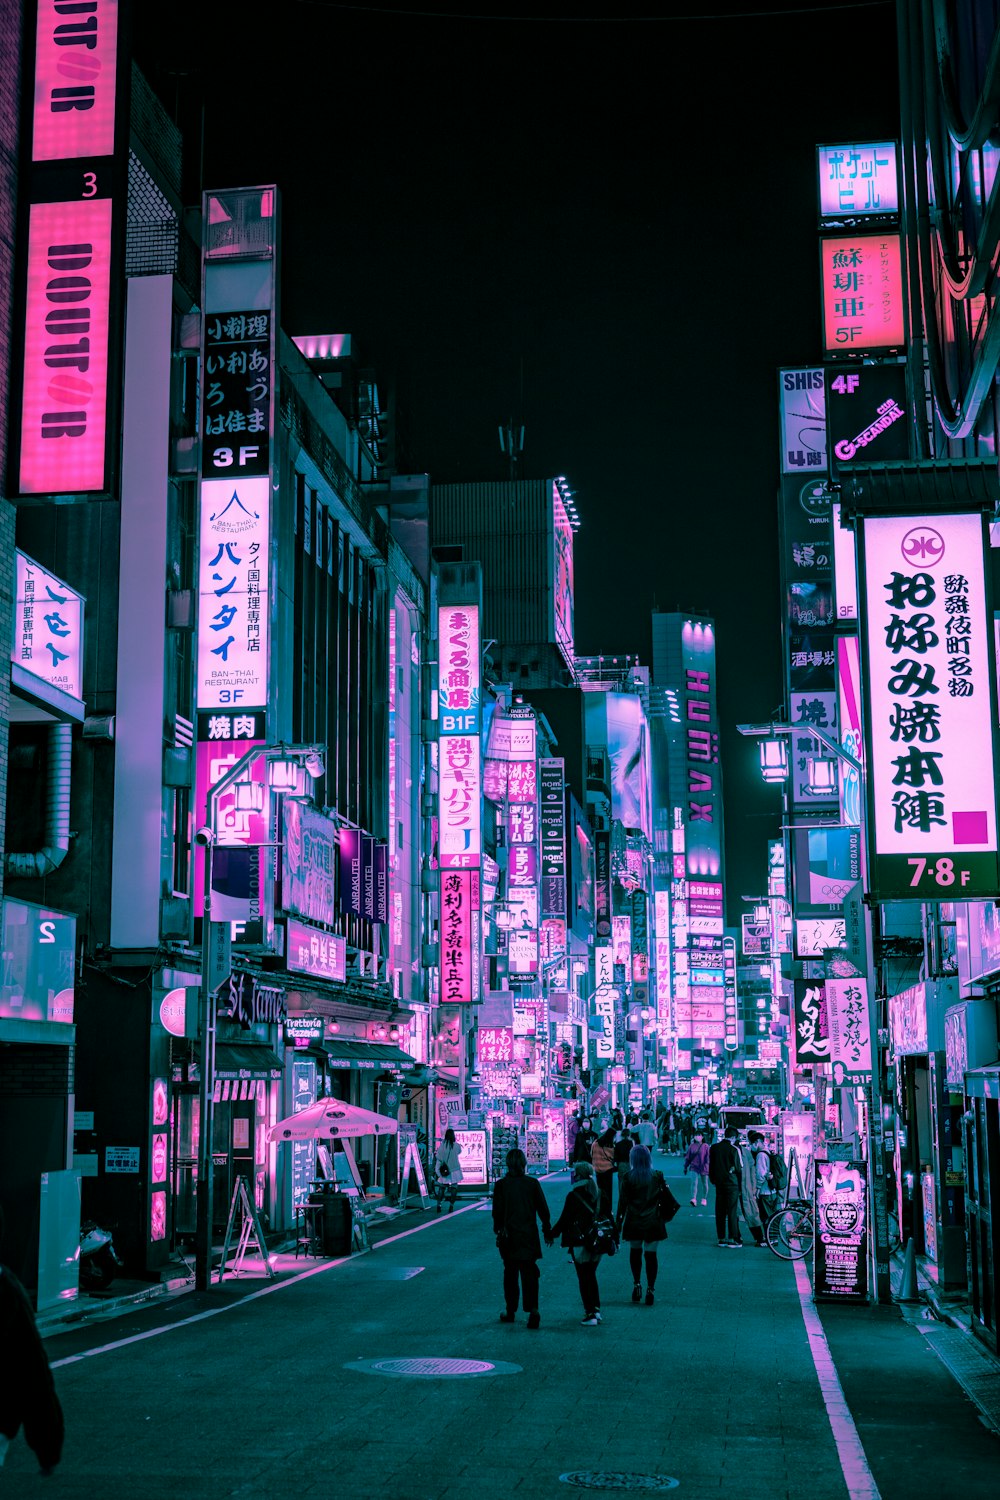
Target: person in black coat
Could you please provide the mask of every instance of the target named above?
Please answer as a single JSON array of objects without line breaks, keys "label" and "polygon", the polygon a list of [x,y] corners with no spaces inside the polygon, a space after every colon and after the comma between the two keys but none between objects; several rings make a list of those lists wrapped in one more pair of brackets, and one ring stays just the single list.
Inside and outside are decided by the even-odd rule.
[{"label": "person in black coat", "polygon": [[574,1141],[572,1162],[583,1161],[590,1162],[593,1143],[598,1138],[592,1128],[592,1119],[586,1116],[582,1120]]},{"label": "person in black coat", "polygon": [[723,1139],[714,1143],[709,1150],[709,1179],[715,1188],[715,1213],[719,1247],[742,1247],[738,1218],[742,1181],[742,1160],[735,1144],[738,1134],[736,1126],[728,1126]]},{"label": "person in black coat", "polygon": [[561,1235],[561,1245],[569,1250],[577,1274],[584,1311],[583,1326],[597,1326],[601,1323],[600,1296],[597,1279],[597,1264],[599,1257],[586,1249],[583,1242],[585,1236],[596,1220],[600,1203],[600,1194],[593,1165],[589,1162],[581,1161],[573,1165],[573,1184],[564,1204],[562,1213],[545,1238],[548,1245]]},{"label": "person in black coat", "polygon": [[[35,1454],[43,1474],[50,1475],[60,1461],[64,1439],[64,1419],[45,1351],[27,1294],[14,1274],[5,1265],[0,1265],[0,1464],[7,1444],[23,1426],[26,1441]],[[2,1219],[0,1215],[0,1236],[2,1232]]]},{"label": "person in black coat", "polygon": [[661,1199],[665,1184],[664,1174],[652,1168],[648,1147],[638,1144],[631,1149],[629,1168],[620,1186],[616,1225],[619,1233],[629,1245],[629,1262],[633,1277],[632,1302],[639,1302],[642,1298],[641,1273],[644,1260],[646,1272],[645,1305],[653,1306],[658,1267],[658,1243],[668,1238]]},{"label": "person in black coat", "polygon": [[526,1156],[519,1148],[512,1148],[506,1155],[507,1174],[495,1183],[492,1204],[493,1226],[503,1264],[503,1283],[505,1310],[500,1316],[500,1322],[514,1323],[518,1305],[519,1287],[529,1329],[538,1329],[540,1322],[538,1295],[540,1273],[538,1263],[542,1255],[538,1220],[547,1238],[551,1228],[550,1212],[539,1182],[526,1174]]}]

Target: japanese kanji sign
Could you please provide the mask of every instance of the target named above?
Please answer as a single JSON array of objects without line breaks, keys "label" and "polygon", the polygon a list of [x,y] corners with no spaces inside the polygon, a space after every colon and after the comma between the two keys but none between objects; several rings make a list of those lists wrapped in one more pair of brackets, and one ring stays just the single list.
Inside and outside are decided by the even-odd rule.
[{"label": "japanese kanji sign", "polygon": [[17,589],[11,661],[57,689],[78,699],[82,697],[83,597],[18,550],[17,555]]},{"label": "japanese kanji sign", "polygon": [[199,574],[198,666],[198,709],[263,707],[267,701],[270,480],[266,477],[247,479],[202,481]]},{"label": "japanese kanji sign", "polygon": [[481,859],[481,806],[482,784],[480,730],[480,660],[479,611],[476,605],[454,604],[438,608],[439,655],[439,863],[442,869],[479,867]]},{"label": "japanese kanji sign", "polygon": [[895,142],[885,141],[876,143],[853,143],[817,147],[819,201],[821,218],[852,218],[896,214],[899,208],[899,199]]},{"label": "japanese kanji sign", "polygon": [[867,981],[863,976],[844,979],[827,978],[825,984],[830,1040],[829,1061],[834,1065],[836,1082],[836,1065],[841,1065],[844,1075],[870,1075],[872,1067]]},{"label": "japanese kanji sign", "polygon": [[476,999],[473,980],[473,887],[478,885],[478,871],[453,869],[441,871],[440,994],[442,1004],[470,1003]]},{"label": "japanese kanji sign", "polygon": [[981,515],[949,513],[931,516],[869,517],[863,521],[862,641],[865,649],[863,699],[868,748],[870,887],[879,899],[966,900],[997,895],[998,877],[991,616],[986,597],[984,524]]},{"label": "japanese kanji sign", "polygon": [[794,1045],[796,1066],[810,1066],[818,1062],[830,1061],[830,1042],[826,1004],[825,982],[821,980],[797,980],[793,980],[794,990]]},{"label": "japanese kanji sign", "polygon": [[[243,942],[262,942],[267,867],[266,848],[270,836],[266,807],[258,811],[238,807],[235,786],[231,786],[215,801],[215,842],[212,864],[212,920],[245,923],[238,939]],[[251,748],[264,748],[264,740],[252,737],[263,724],[263,714],[199,716],[199,739],[196,747],[195,801],[200,822],[209,791]],[[203,915],[203,873],[204,849],[200,844],[195,847],[194,913],[197,918]],[[247,778],[266,787],[265,762],[262,754],[248,767]]]},{"label": "japanese kanji sign", "polygon": [[905,341],[901,240],[897,233],[831,236],[821,241],[821,283],[823,310],[824,352],[830,354],[862,354],[901,348]]},{"label": "japanese kanji sign", "polygon": [[206,478],[230,474],[243,478],[269,473],[272,378],[271,343],[271,312],[266,310],[211,313],[205,318],[202,471]]}]

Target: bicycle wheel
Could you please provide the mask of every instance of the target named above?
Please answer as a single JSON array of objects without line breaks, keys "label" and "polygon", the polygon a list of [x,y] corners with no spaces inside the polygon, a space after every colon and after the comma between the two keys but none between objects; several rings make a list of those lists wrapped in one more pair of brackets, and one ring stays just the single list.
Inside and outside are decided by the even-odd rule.
[{"label": "bicycle wheel", "polygon": [[813,1236],[813,1225],[811,1205],[792,1202],[771,1218],[768,1224],[766,1237],[769,1248],[780,1258],[790,1260],[804,1258],[812,1248]]}]

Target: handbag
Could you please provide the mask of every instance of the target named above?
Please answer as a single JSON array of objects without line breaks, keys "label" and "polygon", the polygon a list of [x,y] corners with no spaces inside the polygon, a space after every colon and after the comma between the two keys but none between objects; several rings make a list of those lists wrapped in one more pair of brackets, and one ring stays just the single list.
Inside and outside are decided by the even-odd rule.
[{"label": "handbag", "polygon": [[447,1164],[442,1162],[438,1164],[438,1176],[446,1178],[450,1176],[450,1169]]},{"label": "handbag", "polygon": [[658,1200],[658,1208],[665,1224],[671,1222],[679,1210],[681,1205],[673,1194],[665,1180],[662,1183]]}]

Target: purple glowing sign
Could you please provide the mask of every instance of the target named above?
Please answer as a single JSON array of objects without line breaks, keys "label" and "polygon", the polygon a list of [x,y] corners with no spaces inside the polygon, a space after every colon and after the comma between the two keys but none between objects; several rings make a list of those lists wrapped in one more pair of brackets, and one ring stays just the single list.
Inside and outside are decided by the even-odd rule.
[{"label": "purple glowing sign", "polygon": [[[39,0],[37,18],[32,143],[32,159],[37,162],[63,161],[112,156],[114,146],[118,0]],[[82,186],[86,196],[86,173]]]},{"label": "purple glowing sign", "polygon": [[874,849],[871,884],[881,899],[973,899],[996,894],[998,877],[992,661],[993,629],[987,610],[984,527],[980,514],[947,513],[933,516],[871,517],[864,520],[863,636],[867,647],[863,713],[869,742],[869,828]]},{"label": "purple glowing sign", "polygon": [[86,201],[34,204],[29,210],[19,486],[22,494],[79,493],[104,489],[111,266],[112,203],[108,198]]}]

